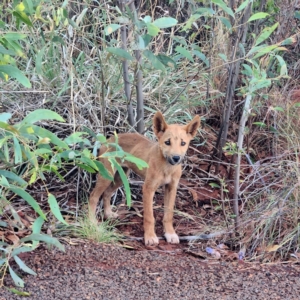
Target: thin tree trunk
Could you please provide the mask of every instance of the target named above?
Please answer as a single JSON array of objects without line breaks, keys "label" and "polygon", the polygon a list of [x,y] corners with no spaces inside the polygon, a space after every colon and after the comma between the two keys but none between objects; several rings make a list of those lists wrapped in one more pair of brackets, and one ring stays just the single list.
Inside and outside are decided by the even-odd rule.
[{"label": "thin tree trunk", "polygon": [[[133,128],[134,124],[134,120],[133,109],[131,101],[131,91],[129,77],[128,62],[126,59],[122,61],[123,74],[124,86],[124,90],[127,103],[127,107],[128,121],[129,123]],[[127,52],[127,29],[125,25],[124,24],[121,28],[121,34],[122,46],[121,44],[122,49],[126,50]],[[124,7],[126,0],[121,0],[119,1],[120,7],[122,12],[124,12]]]},{"label": "thin tree trunk", "polygon": [[137,65],[136,76],[135,75],[136,80],[136,84],[137,104],[137,131],[142,134],[143,133],[145,129],[144,114],[144,106],[143,95],[142,76],[142,72],[140,68],[141,64],[141,54],[139,50],[134,50],[137,61]]},{"label": "thin tree trunk", "polygon": [[235,216],[235,228],[237,232],[240,224],[239,215],[238,202],[239,198],[240,188],[240,174],[241,160],[241,156],[243,151],[243,147],[244,133],[246,122],[247,122],[250,111],[252,97],[250,93],[246,98],[245,102],[242,116],[240,121],[239,128],[237,146],[236,165],[235,170],[234,187],[233,208]]},{"label": "thin tree trunk", "polygon": [[[240,28],[232,49],[233,51],[231,59],[232,63],[231,63],[229,71],[229,75],[224,106],[223,120],[221,126],[219,133],[219,140],[216,145],[216,152],[218,152],[218,156],[219,160],[216,170],[217,172],[219,167],[222,153],[222,149],[225,145],[227,138],[229,126],[229,122],[232,111],[232,106],[234,99],[235,92],[238,76],[240,71],[241,59],[238,59],[242,56],[239,52],[238,48],[240,43],[244,44],[247,36],[248,26],[247,22],[250,16],[252,8],[252,3],[249,4],[243,12],[244,14],[240,21]],[[240,224],[238,205],[240,186],[240,171],[241,153],[243,144],[245,124],[248,118],[248,112],[250,107],[251,99],[250,94],[246,99],[246,100],[242,117],[240,121],[240,125],[238,137],[238,152],[236,160],[235,174],[234,187],[234,193],[233,208],[235,216],[235,228],[237,232]],[[229,4],[234,5],[234,1],[232,0]]]},{"label": "thin tree trunk", "polygon": [[241,54],[239,54],[238,48],[240,43],[244,44],[247,36],[248,26],[247,22],[250,16],[252,4],[250,3],[244,11],[244,15],[240,22],[240,28],[233,47],[232,46],[233,53],[231,59],[232,62],[230,66],[226,93],[224,107],[223,119],[221,127],[221,131],[219,132],[220,140],[219,144],[215,146],[219,154],[218,156],[220,161],[222,153],[222,149],[225,145],[227,138],[229,126],[229,122],[232,111],[232,105],[234,98],[237,81],[240,70],[241,60],[240,61]]},{"label": "thin tree trunk", "polygon": [[[142,60],[141,53],[139,50],[134,50],[135,55],[137,62],[137,66],[135,76],[136,89],[137,105],[137,131],[142,134],[143,133],[145,129],[144,116],[144,110],[143,91],[142,78],[141,64]],[[133,0],[129,5],[130,8],[134,16],[134,19],[136,23],[138,21],[137,14],[137,12]]]}]

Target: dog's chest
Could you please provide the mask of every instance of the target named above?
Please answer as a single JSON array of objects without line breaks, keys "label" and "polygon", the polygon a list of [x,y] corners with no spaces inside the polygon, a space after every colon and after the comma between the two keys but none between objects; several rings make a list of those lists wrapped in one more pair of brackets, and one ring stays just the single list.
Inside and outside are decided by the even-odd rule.
[{"label": "dog's chest", "polygon": [[164,178],[163,179],[162,185],[165,185],[170,183],[172,179],[172,176],[169,174],[165,174]]},{"label": "dog's chest", "polygon": [[170,184],[174,179],[174,178],[178,178],[178,167],[173,167],[171,168],[165,168],[163,171],[163,176],[161,184],[164,185]]}]

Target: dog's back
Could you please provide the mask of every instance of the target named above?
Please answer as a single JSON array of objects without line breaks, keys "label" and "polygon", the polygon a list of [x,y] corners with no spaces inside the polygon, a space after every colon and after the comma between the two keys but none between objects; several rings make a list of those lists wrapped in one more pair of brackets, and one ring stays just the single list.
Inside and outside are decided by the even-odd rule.
[{"label": "dog's back", "polygon": [[[123,133],[118,135],[118,145],[126,152],[130,154],[143,160],[148,163],[151,156],[151,151],[157,144],[157,142],[151,141],[145,137],[137,133]],[[123,167],[127,167],[139,175],[143,178],[146,176],[147,168],[140,170],[135,164],[125,160],[121,163]],[[104,147],[100,148],[100,157],[104,153],[108,151],[115,151],[115,149]],[[115,137],[112,137],[107,141],[115,143]],[[104,162],[106,160],[99,158]]]}]

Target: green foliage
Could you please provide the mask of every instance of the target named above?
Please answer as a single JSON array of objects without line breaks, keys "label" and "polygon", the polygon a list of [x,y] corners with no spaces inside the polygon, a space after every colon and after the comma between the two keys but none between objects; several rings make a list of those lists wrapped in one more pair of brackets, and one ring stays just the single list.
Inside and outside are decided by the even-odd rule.
[{"label": "green foliage", "polygon": [[[6,169],[0,170],[0,198],[8,203],[12,197],[19,197],[25,200],[39,216],[35,221],[32,227],[32,234],[23,238],[16,244],[12,246],[1,241],[0,256],[0,262],[4,271],[8,269],[11,276],[17,286],[24,287],[24,282],[10,266],[10,259],[13,258],[22,270],[28,274],[35,275],[33,271],[25,265],[23,261],[18,257],[19,253],[35,249],[41,241],[54,246],[64,251],[64,248],[57,239],[47,235],[41,234],[42,225],[47,219],[45,214],[36,200],[26,190],[28,186],[40,179],[45,180],[45,173],[54,173],[63,180],[58,171],[70,164],[75,165],[89,172],[99,172],[104,178],[112,180],[112,176],[90,151],[86,147],[91,146],[90,141],[86,138],[87,132],[76,132],[70,135],[63,140],[50,131],[35,124],[40,121],[51,121],[64,122],[63,118],[55,112],[45,109],[38,109],[28,114],[22,121],[12,125],[8,123],[12,116],[11,114],[7,113],[0,114],[0,154]],[[103,156],[107,158],[120,174],[121,178],[124,182],[128,206],[130,205],[131,197],[128,181],[126,176],[122,168],[117,161],[125,159],[137,164],[139,168],[148,167],[146,163],[125,152],[115,143],[111,143],[109,147],[114,147],[117,151],[107,152]],[[48,202],[50,210],[57,220],[63,224],[68,225],[61,213],[58,202],[53,194],[48,193]],[[10,205],[12,215],[16,222],[19,220],[19,216]],[[105,137],[100,135],[95,136],[98,142],[106,143]],[[77,146],[82,150],[75,150]],[[7,226],[4,222],[0,226]]]},{"label": "green foliage", "polygon": [[[120,12],[122,14],[122,18],[128,20],[128,22],[131,22],[134,27],[135,35],[135,41],[134,50],[140,50],[144,56],[151,64],[156,70],[166,71],[166,67],[172,68],[176,67],[175,61],[170,57],[164,54],[155,55],[152,51],[151,47],[152,45],[151,40],[156,37],[161,33],[163,28],[164,29],[173,27],[177,24],[177,20],[171,17],[165,17],[159,18],[153,21],[150,16],[146,16],[141,20],[136,20],[134,16],[130,14],[125,13],[123,14]],[[117,41],[113,40],[109,43],[111,46],[106,48],[107,51],[123,59],[133,60],[133,56],[125,50],[116,47],[116,42]],[[113,33],[117,30],[121,28],[121,24],[108,24],[104,29],[105,35],[109,35]],[[162,56],[164,61],[168,61],[168,63],[164,63],[162,60]]]},{"label": "green foliage", "polygon": [[19,276],[12,268],[10,264],[11,264],[11,259],[13,258],[20,268],[22,270],[26,273],[33,275],[37,274],[23,262],[18,255],[25,252],[29,252],[35,249],[37,246],[36,242],[41,241],[55,246],[60,250],[64,251],[64,247],[56,238],[46,235],[41,234],[32,234],[20,240],[18,244],[10,245],[4,242],[0,242],[0,267],[2,276],[4,276],[7,269],[8,269],[11,276],[16,286],[20,287],[24,287],[24,282]]},{"label": "green foliage", "polygon": [[25,39],[27,35],[15,32],[11,32],[6,34],[0,33],[0,78],[5,81],[10,77],[17,79],[20,83],[26,87],[32,87],[28,79],[16,66],[16,61],[14,57],[26,58],[26,56],[19,41]]}]

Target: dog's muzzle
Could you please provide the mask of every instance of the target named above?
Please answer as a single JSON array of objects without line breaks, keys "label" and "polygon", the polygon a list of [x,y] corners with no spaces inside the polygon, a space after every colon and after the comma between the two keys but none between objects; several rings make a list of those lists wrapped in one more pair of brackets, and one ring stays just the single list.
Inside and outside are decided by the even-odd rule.
[{"label": "dog's muzzle", "polygon": [[182,159],[182,157],[180,156],[171,156],[173,157],[168,157],[167,159],[170,164],[172,165],[176,165],[181,163]]}]

